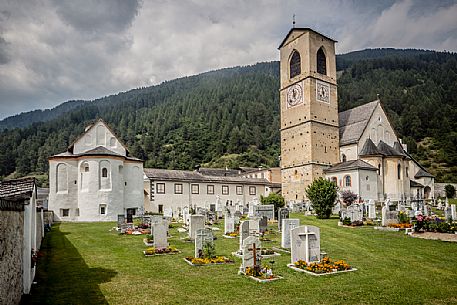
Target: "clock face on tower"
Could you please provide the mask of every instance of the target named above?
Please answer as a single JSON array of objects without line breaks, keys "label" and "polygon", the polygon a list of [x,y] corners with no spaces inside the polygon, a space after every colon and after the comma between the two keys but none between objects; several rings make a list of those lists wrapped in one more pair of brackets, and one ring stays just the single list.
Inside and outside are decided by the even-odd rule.
[{"label": "clock face on tower", "polygon": [[301,85],[297,83],[287,89],[287,107],[290,108],[298,105],[303,103],[303,90]]},{"label": "clock face on tower", "polygon": [[323,102],[330,103],[330,87],[328,84],[318,81],[316,83],[316,99]]}]

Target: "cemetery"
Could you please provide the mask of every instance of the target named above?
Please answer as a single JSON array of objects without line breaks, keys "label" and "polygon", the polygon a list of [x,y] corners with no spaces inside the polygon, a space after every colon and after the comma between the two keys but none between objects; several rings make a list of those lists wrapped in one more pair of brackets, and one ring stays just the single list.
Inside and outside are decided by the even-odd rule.
[{"label": "cemetery", "polygon": [[[346,304],[376,303],[452,303],[456,285],[450,285],[457,271],[457,243],[411,238],[403,233],[374,230],[372,226],[362,226],[355,230],[345,230],[338,226],[339,217],[335,216],[329,219],[318,219],[314,216],[305,216],[301,213],[290,213],[289,218],[282,219],[281,233],[272,235],[267,247],[281,249],[281,256],[268,257],[261,252],[265,245],[258,236],[247,235],[241,246],[244,251],[241,257],[230,255],[240,249],[240,238],[230,239],[220,238],[224,233],[224,219],[215,225],[203,227],[196,231],[192,243],[183,241],[180,236],[189,235],[189,231],[179,232],[180,227],[169,228],[169,238],[160,229],[161,223],[152,226],[153,241],[176,251],[175,255],[158,255],[152,259],[140,254],[144,250],[143,235],[128,236],[108,232],[113,223],[63,223],[55,225],[44,242],[40,265],[46,267],[46,272],[38,271],[36,280],[44,285],[35,285],[32,292],[39,303],[62,304],[67,297],[66,291],[83,277],[85,282],[71,292],[86,303],[107,304],[143,303],[154,304],[208,303],[208,296],[217,296],[219,304],[241,303],[250,305],[260,299],[268,303],[288,303],[305,298],[311,303],[338,304],[343,294]],[[240,235],[249,227],[249,219],[240,222]],[[278,224],[270,222],[267,229],[273,232],[278,230]],[[194,268],[203,265],[218,266],[213,268]],[[255,281],[280,280],[261,284]],[[315,276],[313,275],[341,274],[337,276]],[[204,246],[212,239],[213,246]],[[252,228],[258,228],[254,222]],[[291,232],[285,236],[282,232]],[[419,269],[421,276],[416,276]]]}]

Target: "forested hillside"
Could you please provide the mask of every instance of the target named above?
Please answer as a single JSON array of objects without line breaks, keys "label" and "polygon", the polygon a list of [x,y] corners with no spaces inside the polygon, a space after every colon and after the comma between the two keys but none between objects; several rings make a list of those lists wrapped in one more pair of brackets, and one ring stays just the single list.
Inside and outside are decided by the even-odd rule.
[{"label": "forested hillside", "polygon": [[[62,152],[83,131],[85,126],[98,117],[104,118],[130,148],[132,155],[143,158],[147,167],[191,169],[200,164],[211,166],[278,166],[279,148],[279,66],[276,61],[245,67],[229,68],[166,82],[156,86],[137,89],[85,103],[62,115],[58,115],[45,122],[36,122],[25,128],[0,131],[0,176],[6,176],[14,172],[18,175],[47,172],[47,156]],[[337,56],[337,65],[342,71],[338,81],[339,107],[343,110],[374,100],[378,94],[400,137],[405,139],[414,155],[441,181],[457,181],[457,54],[414,50],[378,49],[361,51]]]}]

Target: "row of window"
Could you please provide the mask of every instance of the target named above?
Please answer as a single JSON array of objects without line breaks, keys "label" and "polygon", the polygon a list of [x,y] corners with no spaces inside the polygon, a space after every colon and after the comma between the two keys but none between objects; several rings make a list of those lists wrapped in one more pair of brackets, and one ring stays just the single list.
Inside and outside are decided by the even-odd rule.
[{"label": "row of window", "polygon": [[[350,187],[352,186],[352,182],[351,177],[350,175],[346,175],[345,177],[344,175],[343,181],[344,187]],[[330,179],[334,184],[338,185],[338,181],[337,177],[331,177]]]},{"label": "row of window", "polygon": [[[156,183],[156,193],[159,194],[165,194],[165,183]],[[175,183],[174,186],[174,194],[183,194],[183,184],[179,183]],[[200,185],[198,184],[191,184],[191,193],[194,194],[200,194]],[[213,185],[207,185],[207,188],[206,193],[212,196],[215,192],[215,186]],[[229,195],[229,186],[227,185],[222,185],[221,187],[221,191],[222,195]],[[236,195],[243,195],[243,186],[236,186]],[[256,187],[254,186],[250,186],[249,189],[249,195],[256,195]]]},{"label": "row of window", "polygon": [[[66,208],[68,209],[60,209],[60,216],[63,217],[69,217],[70,211],[70,209]],[[106,204],[100,204],[99,207],[99,215],[106,215]],[[79,213],[79,208],[76,208],[75,211],[75,216],[80,216]]]},{"label": "row of window", "polygon": [[[296,50],[294,50],[290,58],[289,67],[290,78],[292,78],[300,74],[301,74],[301,58],[300,53]],[[326,60],[326,56],[324,52],[323,47],[322,47],[317,51],[316,58],[316,69],[318,73],[325,75],[327,74]]]}]

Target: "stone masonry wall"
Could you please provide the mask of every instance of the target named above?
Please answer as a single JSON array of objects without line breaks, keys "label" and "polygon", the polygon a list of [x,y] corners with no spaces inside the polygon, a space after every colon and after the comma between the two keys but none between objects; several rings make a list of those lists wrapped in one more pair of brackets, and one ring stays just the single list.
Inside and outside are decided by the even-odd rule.
[{"label": "stone masonry wall", "polygon": [[0,304],[19,304],[22,293],[22,268],[23,234],[24,211],[8,211],[0,210]]}]

